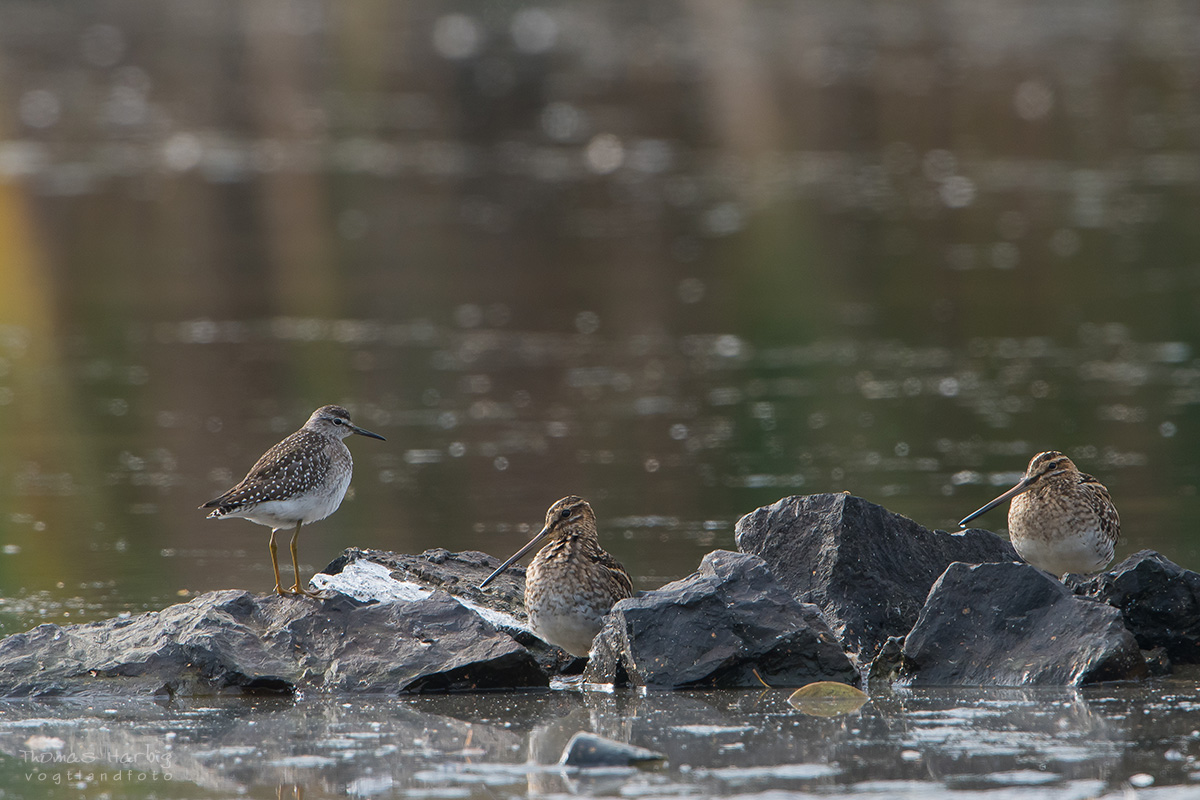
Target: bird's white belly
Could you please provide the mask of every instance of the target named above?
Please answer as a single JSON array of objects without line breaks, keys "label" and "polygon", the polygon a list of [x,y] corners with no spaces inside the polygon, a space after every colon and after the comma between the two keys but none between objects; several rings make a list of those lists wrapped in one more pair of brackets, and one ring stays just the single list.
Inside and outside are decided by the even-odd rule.
[{"label": "bird's white belly", "polygon": [[1113,558],[1116,537],[1105,535],[1101,522],[1089,508],[1056,497],[1042,498],[1043,507],[1034,509],[1029,495],[1020,495],[1013,499],[1009,515],[1009,532],[1012,543],[1018,554],[1030,564],[1058,576],[1070,573],[1093,573],[1104,569]]},{"label": "bird's white belly", "polygon": [[544,640],[560,647],[575,656],[587,656],[594,638],[601,628],[600,620],[591,619],[585,615],[547,611],[536,613],[530,609],[530,620],[535,633]]},{"label": "bird's white belly", "polygon": [[336,511],[342,501],[350,483],[351,476],[348,472],[325,491],[306,494],[282,500],[272,500],[261,502],[239,516],[256,523],[274,528],[287,528],[302,524],[308,524],[324,519]]},{"label": "bird's white belly", "polygon": [[1041,537],[1013,538],[1013,544],[1019,555],[1027,562],[1058,576],[1068,573],[1092,573],[1102,570],[1112,560],[1113,550],[1111,543],[1107,548],[1101,546],[1101,538],[1098,532],[1089,531],[1059,539],[1051,540]]},{"label": "bird's white belly", "polygon": [[586,594],[582,596],[558,592],[546,592],[535,599],[527,597],[527,608],[531,626],[540,638],[563,649],[576,656],[587,656],[594,638],[601,628],[608,609],[598,609]]}]

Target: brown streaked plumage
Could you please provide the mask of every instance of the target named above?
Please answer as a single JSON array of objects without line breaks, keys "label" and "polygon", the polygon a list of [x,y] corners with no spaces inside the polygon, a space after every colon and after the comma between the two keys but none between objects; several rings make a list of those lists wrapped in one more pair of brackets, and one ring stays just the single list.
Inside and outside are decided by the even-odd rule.
[{"label": "brown streaked plumage", "polygon": [[1059,576],[1069,573],[1093,573],[1104,569],[1113,559],[1115,545],[1120,535],[1120,520],[1108,490],[1092,476],[1079,471],[1070,459],[1057,450],[1036,454],[1029,463],[1024,477],[1012,488],[963,519],[960,527],[1005,501],[1011,499],[1008,520],[1010,538],[1018,554],[1028,563]]},{"label": "brown streaked plumage", "polygon": [[[352,458],[342,439],[353,434],[384,440],[382,436],[353,425],[346,409],[334,404],[317,408],[302,427],[267,451],[255,464],[243,480],[220,496],[204,504],[200,508],[214,508],[207,518],[242,518],[272,528],[269,544],[275,580],[274,591],[280,595],[297,594],[314,596],[300,585],[297,551],[297,539],[301,525],[324,519],[338,508],[348,488],[352,473]],[[277,559],[276,531],[294,527],[290,546],[296,583],[289,592],[282,589]]]},{"label": "brown streaked plumage", "polygon": [[588,656],[593,638],[600,631],[604,618],[616,602],[633,595],[632,580],[623,566],[599,546],[595,514],[587,502],[576,496],[567,496],[556,502],[548,509],[543,529],[479,585],[483,588],[548,536],[550,541],[535,556],[526,571],[524,598],[532,628],[538,636],[576,656]]}]

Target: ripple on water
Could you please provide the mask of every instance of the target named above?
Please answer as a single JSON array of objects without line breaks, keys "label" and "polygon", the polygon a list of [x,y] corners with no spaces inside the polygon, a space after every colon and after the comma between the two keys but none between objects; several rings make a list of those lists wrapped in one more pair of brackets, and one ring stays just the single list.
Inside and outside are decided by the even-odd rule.
[{"label": "ripple on water", "polygon": [[259,752],[259,748],[255,746],[231,745],[207,750],[198,750],[193,752],[193,757],[201,761],[225,758],[233,758],[251,756]]},{"label": "ripple on water", "polygon": [[[855,784],[852,788],[852,796],[867,798],[885,798],[889,800],[956,800],[969,798],[976,800],[981,796],[979,791],[949,788],[930,782],[897,780],[893,781],[866,781]],[[1037,791],[1037,800],[1085,800],[1101,796],[1107,786],[1102,780],[1079,780],[1066,782],[1058,786],[1041,786]],[[1031,793],[1030,784],[1013,784],[986,789],[986,800],[1029,800]],[[747,795],[739,795],[739,800],[747,800]],[[755,797],[768,797],[770,792]],[[1137,800],[1144,800],[1144,796],[1140,793]]]},{"label": "ripple on water", "polygon": [[299,755],[286,757],[269,762],[273,766],[303,769],[318,769],[332,766],[337,763],[336,759],[327,757],[308,754],[310,755]]},{"label": "ripple on water", "polygon": [[1014,771],[998,772],[977,776],[977,780],[991,784],[1010,786],[1019,786],[1023,785],[1032,786],[1056,783],[1062,780],[1062,776],[1054,772],[1034,770],[1012,770]]},{"label": "ripple on water", "polygon": [[346,787],[346,793],[351,796],[362,797],[368,797],[388,792],[394,787],[394,782],[391,776],[384,775],[380,776],[366,776],[354,779]]},{"label": "ripple on water", "polygon": [[444,765],[437,768],[417,771],[413,775],[414,780],[422,783],[442,785],[447,784],[506,785],[524,779],[531,774],[550,771],[556,772],[560,769],[531,763],[494,763],[490,764],[476,764]]},{"label": "ripple on water", "polygon": [[708,768],[694,769],[692,775],[715,778],[730,784],[738,784],[762,780],[812,780],[829,777],[839,774],[841,770],[831,765],[812,763],[799,763],[764,766]]}]

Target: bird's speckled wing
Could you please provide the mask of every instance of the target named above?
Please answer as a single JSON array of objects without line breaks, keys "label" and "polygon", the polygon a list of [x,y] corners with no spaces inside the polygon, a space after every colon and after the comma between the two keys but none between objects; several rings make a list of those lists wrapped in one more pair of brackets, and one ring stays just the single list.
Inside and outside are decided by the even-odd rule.
[{"label": "bird's speckled wing", "polygon": [[306,430],[300,430],[286,438],[266,452],[255,464],[243,480],[222,495],[204,504],[204,508],[215,507],[219,513],[269,500],[283,500],[308,490],[313,484],[323,480],[330,467],[330,459],[320,434]]},{"label": "bird's speckled wing", "polygon": [[621,599],[632,597],[633,593],[632,579],[621,563],[614,558],[604,550],[598,548],[595,557],[596,562],[604,567],[604,572],[611,582],[612,596]]},{"label": "bird's speckled wing", "polygon": [[1102,531],[1114,542],[1120,539],[1120,522],[1118,513],[1106,487],[1090,474],[1080,473],[1079,484],[1085,487],[1087,500],[1090,506],[1100,521]]}]

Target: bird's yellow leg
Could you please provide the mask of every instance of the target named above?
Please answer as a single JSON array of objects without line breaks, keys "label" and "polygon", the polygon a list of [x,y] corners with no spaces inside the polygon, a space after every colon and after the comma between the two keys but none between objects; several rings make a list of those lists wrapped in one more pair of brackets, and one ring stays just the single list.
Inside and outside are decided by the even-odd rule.
[{"label": "bird's yellow leg", "polygon": [[316,594],[301,587],[297,553],[297,544],[298,536],[302,523],[298,523],[292,537],[290,546],[295,578],[295,583],[291,590],[292,593],[307,596],[317,596]]},{"label": "bird's yellow leg", "polygon": [[286,596],[290,593],[282,589],[280,582],[280,575],[277,560],[277,547],[275,539],[276,530],[272,529],[269,542],[269,547],[275,579],[274,591],[281,596]]}]

